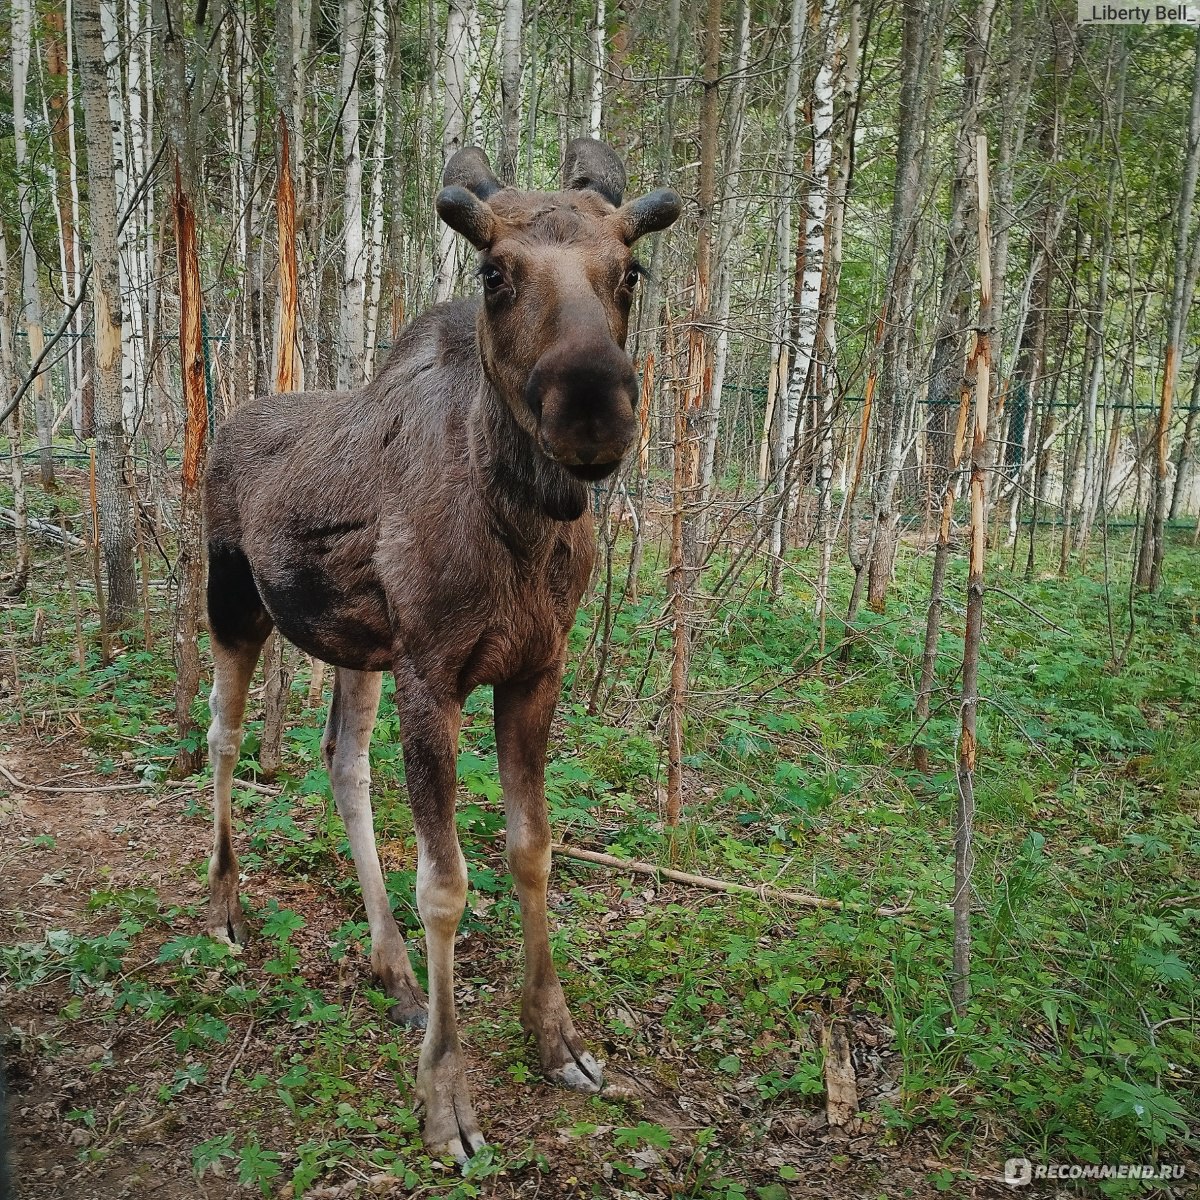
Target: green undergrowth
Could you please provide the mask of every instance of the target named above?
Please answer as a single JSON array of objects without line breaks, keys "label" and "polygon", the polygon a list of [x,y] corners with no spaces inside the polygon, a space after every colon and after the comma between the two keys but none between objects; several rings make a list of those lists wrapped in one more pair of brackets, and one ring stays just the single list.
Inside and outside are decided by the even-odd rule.
[{"label": "green undergrowth", "polygon": [[[821,653],[813,609],[814,552],[792,555],[777,598],[751,578],[697,621],[686,737],[687,806],[678,829],[662,828],[667,650],[662,573],[648,561],[637,599],[618,606],[597,703],[591,704],[597,653],[580,662],[600,605],[581,612],[546,788],[557,839],[732,881],[843,900],[843,910],[815,909],[763,895],[723,896],[559,860],[553,885],[554,946],[579,1021],[612,1057],[635,1064],[662,1094],[691,1089],[734,1099],[753,1133],[740,1149],[709,1105],[697,1132],[646,1121],[636,1100],[570,1100],[550,1123],[582,1172],[603,1163],[606,1189],[666,1178],[677,1196],[785,1196],[795,1168],[752,1166],[750,1146],[768,1140],[779,1113],[821,1111],[824,1087],[818,1025],[832,1016],[866,1024],[885,1053],[863,1109],[881,1148],[932,1136],[941,1160],[988,1173],[1012,1153],[1040,1162],[1179,1162],[1196,1156],[1196,992],[1200,770],[1200,553],[1173,544],[1163,592],[1134,602],[1132,643],[1124,588],[1107,593],[1100,565],[1066,578],[993,569],[980,683],[972,1004],[956,1021],[949,999],[956,703],[964,621],[962,564],[951,567],[932,719],[914,720],[928,587],[929,556],[903,547],[886,611],[857,619],[848,663]],[[235,1178],[266,1195],[354,1172],[395,1172],[414,1193],[488,1194],[488,1178],[546,1169],[547,1142],[533,1133],[488,1150],[461,1179],[426,1157],[410,1107],[416,1045],[387,1026],[385,999],[362,982],[366,931],[348,849],[318,754],[323,712],[306,708],[304,668],[296,672],[279,794],[236,790],[237,843],[248,882],[286,880],[286,896],[256,902],[260,941],[243,956],[199,936],[200,907],[168,904],[150,888],[92,891],[87,926],[0,948],[0,970],[13,990],[58,989],[62,1019],[134,1024],[164,1039],[157,1097],[165,1111],[218,1084],[250,1020],[258,1051],[231,1075],[238,1102],[192,1150],[194,1171]],[[76,667],[68,595],[38,572],[30,602],[4,615],[21,660],[20,700],[7,719],[80,724],[102,772],[160,780],[174,754],[168,639],[147,652],[130,632],[112,666],[100,666],[91,622],[85,668]],[[468,701],[460,747],[458,823],[471,874],[459,975],[474,998],[463,1006],[464,1036],[485,1064],[479,1091],[501,1109],[542,1087],[516,1024],[519,916],[495,837],[503,828],[489,693]],[[377,830],[397,917],[421,947],[413,897],[415,868],[390,680],[372,748]],[[163,805],[197,831],[190,870],[202,877],[208,798],[164,789]],[[238,775],[255,779],[260,714],[253,707]],[[831,611],[843,612],[850,579],[836,575]],[[28,649],[37,607],[46,610],[44,643]],[[912,767],[918,743],[932,760],[928,775]],[[113,1136],[93,1139],[80,1156],[103,1154]],[[1109,1194],[1134,1194],[1140,1184],[1112,1182]],[[30,846],[52,869],[53,845]]]}]

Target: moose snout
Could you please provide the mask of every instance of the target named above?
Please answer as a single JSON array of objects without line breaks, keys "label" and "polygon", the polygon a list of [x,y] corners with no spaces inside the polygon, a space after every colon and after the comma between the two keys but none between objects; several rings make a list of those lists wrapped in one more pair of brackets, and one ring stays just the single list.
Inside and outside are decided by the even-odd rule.
[{"label": "moose snout", "polygon": [[596,481],[613,473],[637,435],[636,405],[639,384],[630,359],[614,342],[575,346],[558,346],[541,357],[531,374],[525,389],[525,402],[537,420],[539,441],[544,452],[580,478]]}]

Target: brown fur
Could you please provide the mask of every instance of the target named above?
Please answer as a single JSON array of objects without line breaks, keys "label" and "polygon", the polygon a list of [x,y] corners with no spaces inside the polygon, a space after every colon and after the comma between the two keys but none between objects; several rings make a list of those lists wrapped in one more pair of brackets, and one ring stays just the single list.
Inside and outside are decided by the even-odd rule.
[{"label": "brown fur", "polygon": [[678,197],[661,191],[619,209],[625,169],[607,147],[583,140],[572,144],[562,193],[502,190],[478,150],[462,151],[448,166],[438,212],[481,250],[482,299],[439,306],[406,326],[375,381],[353,394],[311,393],[260,398],[237,412],[214,439],[206,482],[209,558],[209,610],[215,665],[210,742],[214,761],[215,839],[210,869],[210,930],[233,938],[243,933],[228,797],[249,676],[272,625],[298,647],[338,668],[323,750],[361,879],[372,933],[372,963],[405,1023],[426,1023],[425,1004],[388,905],[373,841],[367,754],[382,670],[396,674],[407,784],[418,839],[418,907],[426,929],[430,984],[428,1026],[417,1077],[429,1144],[464,1157],[482,1144],[464,1077],[453,1006],[453,940],[467,886],[453,813],[458,725],[463,701],[478,685],[495,684],[497,743],[508,821],[509,856],[521,903],[527,957],[522,1022],[537,1037],[544,1070],[567,1085],[596,1091],[601,1072],[573,1028],[549,952],[544,904],[550,840],[543,789],[546,741],[560,685],[567,637],[590,572],[596,545],[587,506],[589,482],[613,473],[636,434],[637,381],[624,346],[637,272],[629,250],[637,235],[667,225],[678,213]]}]

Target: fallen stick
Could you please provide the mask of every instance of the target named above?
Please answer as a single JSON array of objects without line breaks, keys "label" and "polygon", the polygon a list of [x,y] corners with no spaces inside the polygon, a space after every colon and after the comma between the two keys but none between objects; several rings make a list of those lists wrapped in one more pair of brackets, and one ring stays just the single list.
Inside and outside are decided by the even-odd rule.
[{"label": "fallen stick", "polygon": [[[66,542],[73,546],[80,547],[85,547],[89,544],[82,539],[57,525],[36,517],[30,516],[26,518],[28,530],[47,538],[61,542]],[[17,524],[17,515],[14,510],[6,508],[0,508],[0,518],[7,524],[15,528]]]},{"label": "fallen stick", "polygon": [[[98,784],[90,786],[60,786],[32,783],[21,780],[0,763],[0,772],[12,786],[21,790],[55,794],[112,792],[132,790],[144,790],[162,786],[181,788],[199,791],[208,789],[209,784],[204,781],[198,782],[186,780],[167,780]],[[246,780],[234,779],[232,786],[268,795],[278,795],[278,788]]]},{"label": "fallen stick", "polygon": [[657,866],[648,862],[627,860],[599,852],[570,847],[554,842],[551,850],[561,857],[577,860],[726,893],[757,896],[761,899],[774,899],[813,908],[864,913],[885,917],[897,917],[909,911],[908,906],[872,908],[864,905],[780,889],[767,885],[752,886]]}]

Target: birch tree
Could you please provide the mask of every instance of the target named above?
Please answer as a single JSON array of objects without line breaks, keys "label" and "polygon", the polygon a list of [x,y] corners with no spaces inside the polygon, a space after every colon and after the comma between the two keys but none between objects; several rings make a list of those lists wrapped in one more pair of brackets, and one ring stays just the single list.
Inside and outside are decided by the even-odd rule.
[{"label": "birch tree", "polygon": [[365,264],[362,201],[362,159],[360,141],[360,106],[358,71],[364,40],[364,17],[363,0],[342,0],[341,17],[341,129],[343,180],[343,247],[337,356],[337,389],[346,390],[359,386],[364,380],[364,338]]},{"label": "birch tree", "polygon": [[[783,135],[779,167],[781,185],[775,227],[775,273],[772,356],[768,381],[768,393],[760,461],[760,476],[765,483],[770,474],[775,475],[777,497],[782,486],[782,471],[794,432],[780,400],[785,385],[790,357],[789,339],[793,291],[792,211],[793,207],[798,112],[805,27],[805,0],[791,0],[788,30],[787,67],[782,111],[780,117]],[[773,533],[772,554],[780,553],[777,533]]]},{"label": "birch tree", "polygon": [[105,51],[99,11],[82,4],[74,14],[76,40],[79,56],[88,162],[88,187],[95,337],[96,459],[99,522],[107,585],[107,619],[113,626],[127,622],[136,605],[136,584],[133,561],[134,544],[131,505],[127,484],[128,446],[122,414],[121,387],[123,308],[118,255],[116,185]]},{"label": "birch tree", "polygon": [[606,0],[595,0],[595,17],[592,35],[592,49],[594,56],[591,65],[589,120],[589,132],[591,137],[600,139],[604,106],[604,74],[606,66],[607,48],[607,23]]},{"label": "birch tree", "polygon": [[[25,329],[30,362],[38,359],[44,347],[43,318],[36,249],[32,238],[35,219],[33,165],[29,155],[27,129],[27,89],[32,52],[32,0],[16,0],[14,5],[12,35],[13,123],[20,223],[19,253],[21,284],[20,323]],[[34,410],[39,452],[39,467],[42,486],[48,490],[55,486],[52,444],[52,427],[53,417],[45,374],[39,374],[34,382]]]},{"label": "birch tree", "polygon": [[835,534],[832,517],[834,438],[834,414],[838,349],[836,320],[843,251],[844,214],[854,164],[855,136],[860,101],[859,80],[861,3],[853,0],[847,15],[841,86],[845,98],[842,122],[840,163],[830,194],[826,239],[825,278],[821,303],[821,321],[820,350],[822,357],[819,393],[821,407],[819,421],[817,460],[817,539],[820,557],[818,571],[814,614],[818,622],[820,650],[824,653],[830,572]]},{"label": "birch tree", "polygon": [[699,211],[692,293],[693,305],[688,332],[687,381],[680,393],[675,440],[675,502],[670,571],[672,638],[671,694],[668,719],[668,776],[665,820],[674,826],[680,819],[683,794],[683,752],[690,631],[690,592],[699,564],[696,527],[701,441],[711,395],[713,334],[711,324],[712,221],[716,194],[716,166],[719,116],[718,96],[719,92],[722,0],[707,0],[703,45],[703,92],[700,121],[700,156],[697,195]]},{"label": "birch tree", "polygon": [[[811,101],[812,154],[807,173],[807,188],[800,242],[804,250],[796,253],[798,276],[794,311],[791,324],[795,334],[787,379],[780,444],[775,457],[786,457],[796,440],[801,411],[811,380],[818,334],[821,291],[824,274],[829,177],[832,158],[834,35],[836,4],[831,0],[823,0],[813,8],[814,39],[811,47],[816,65]],[[773,553],[779,553],[777,540],[772,547]]]},{"label": "birch tree", "polygon": [[[443,108],[442,164],[446,163],[463,145],[468,122],[466,81],[470,26],[474,19],[474,0],[450,0],[449,4],[441,78],[444,99]],[[435,302],[446,302],[453,293],[457,260],[457,237],[447,224],[439,222],[437,274],[435,288]]]},{"label": "birch tree", "polygon": [[366,270],[366,295],[364,333],[364,376],[373,376],[376,359],[383,270],[384,236],[384,176],[388,166],[389,139],[399,137],[399,127],[389,130],[390,107],[387,102],[386,90],[388,70],[387,21],[383,0],[370,0],[370,37],[373,74],[372,105],[374,115],[370,143],[371,166],[367,227]]},{"label": "birch tree", "polygon": [[501,150],[499,157],[499,178],[507,185],[515,185],[520,133],[520,91],[522,68],[522,51],[521,46],[523,15],[523,0],[504,0],[501,35],[501,107],[502,111]]},{"label": "birch tree", "polygon": [[[12,520],[15,541],[13,569],[7,591],[10,596],[21,597],[27,589],[31,564],[31,556],[28,535],[28,517],[23,460],[21,405],[17,404],[4,424],[8,445],[13,505]],[[13,316],[10,305],[9,262],[7,231],[0,220],[0,387],[5,395],[16,388],[17,372],[12,342]]]}]

